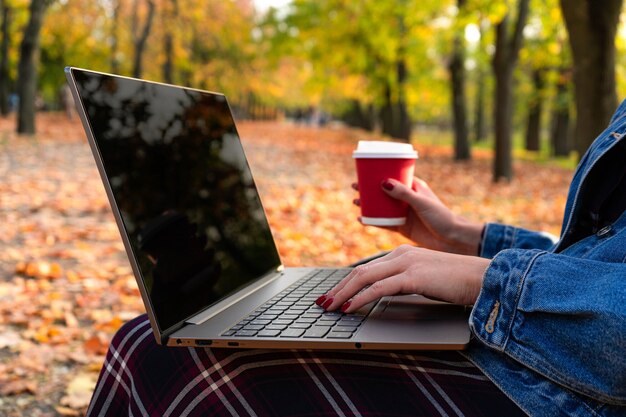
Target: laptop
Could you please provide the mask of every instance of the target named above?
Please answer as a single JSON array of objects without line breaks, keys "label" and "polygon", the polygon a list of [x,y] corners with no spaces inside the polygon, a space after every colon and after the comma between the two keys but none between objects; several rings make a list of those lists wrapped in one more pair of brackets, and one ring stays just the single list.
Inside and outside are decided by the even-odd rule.
[{"label": "laptop", "polygon": [[313,303],[350,272],[350,268],[283,267],[228,103],[224,95],[210,92],[68,67],[65,72],[139,288],[157,342],[162,345],[293,349],[462,349],[469,343],[468,308],[412,295],[385,297],[351,314],[325,311]]}]

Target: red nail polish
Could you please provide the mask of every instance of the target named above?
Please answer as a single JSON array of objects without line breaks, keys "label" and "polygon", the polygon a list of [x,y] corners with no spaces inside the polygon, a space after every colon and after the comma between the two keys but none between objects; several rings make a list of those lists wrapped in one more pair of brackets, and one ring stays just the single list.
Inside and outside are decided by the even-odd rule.
[{"label": "red nail polish", "polygon": [[345,302],[341,307],[341,311],[343,312],[347,312],[345,311],[350,307],[351,303],[351,301],[349,301]]},{"label": "red nail polish", "polygon": [[386,180],[382,182],[382,187],[387,190],[390,191],[394,189],[394,184],[387,180]]},{"label": "red nail polish", "polygon": [[324,294],[320,296],[315,302],[318,306],[322,305],[327,298],[327,296],[328,295]]},{"label": "red nail polish", "polygon": [[326,300],[321,306],[322,308],[327,309],[333,303],[334,299],[334,297],[331,297],[327,299]]}]

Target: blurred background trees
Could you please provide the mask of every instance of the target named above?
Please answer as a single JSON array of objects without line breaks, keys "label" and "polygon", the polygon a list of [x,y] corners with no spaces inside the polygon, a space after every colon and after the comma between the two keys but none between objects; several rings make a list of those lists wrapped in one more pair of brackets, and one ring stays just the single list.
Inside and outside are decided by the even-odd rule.
[{"label": "blurred background trees", "polygon": [[293,0],[280,8],[261,8],[252,0],[0,0],[0,114],[5,117],[13,110],[17,115],[16,129],[22,133],[35,133],[34,114],[36,110],[55,110],[63,108],[64,66],[71,65],[226,93],[238,118],[264,119],[287,118],[314,123],[337,120],[359,128],[379,131],[397,140],[447,140],[454,148],[454,160],[468,160],[474,147],[494,148],[493,180],[512,179],[512,158],[529,152],[550,157],[579,158],[610,118],[618,99],[626,94],[625,53],[626,33],[620,23],[622,0],[608,0],[594,6],[590,0]]},{"label": "blurred background trees", "polygon": [[604,1],[600,4],[591,0],[560,0],[569,36],[573,59],[573,68],[577,116],[576,123],[575,140],[576,150],[580,153],[584,152],[592,142],[595,134],[605,128],[617,104],[615,73],[616,59],[615,38],[622,8],[622,0],[612,0]]}]

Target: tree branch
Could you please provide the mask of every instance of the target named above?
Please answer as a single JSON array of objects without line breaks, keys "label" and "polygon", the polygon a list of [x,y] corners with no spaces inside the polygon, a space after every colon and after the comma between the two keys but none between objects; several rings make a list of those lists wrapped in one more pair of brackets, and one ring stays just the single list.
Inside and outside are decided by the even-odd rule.
[{"label": "tree branch", "polygon": [[518,4],[518,8],[517,19],[514,27],[514,31],[510,41],[510,49],[511,57],[517,58],[518,53],[521,48],[523,40],[523,31],[528,17],[529,11],[529,0],[519,0]]}]

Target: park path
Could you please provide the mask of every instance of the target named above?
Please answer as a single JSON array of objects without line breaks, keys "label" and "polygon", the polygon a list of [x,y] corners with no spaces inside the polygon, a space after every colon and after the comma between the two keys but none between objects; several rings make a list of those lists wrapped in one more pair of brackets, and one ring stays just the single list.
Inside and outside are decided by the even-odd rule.
[{"label": "park path", "polygon": [[[38,117],[39,134],[31,138],[17,137],[12,133],[14,121],[0,118],[0,416],[27,416],[83,415],[111,336],[122,323],[144,310],[91,154],[78,121],[69,122],[60,114],[45,114]],[[337,127],[317,128],[277,122],[240,122],[239,128],[283,260],[286,265],[344,265],[362,257],[398,246],[403,240],[377,228],[364,228],[355,220],[359,211],[350,203],[356,196],[350,186],[354,176],[351,152],[359,139],[377,139],[368,133]],[[451,207],[469,217],[480,220],[494,219],[557,232],[565,199],[565,188],[572,173],[566,170],[523,163],[515,164],[517,180],[510,184],[494,185],[490,183],[490,161],[484,155],[469,163],[457,164],[450,162],[450,149],[419,144],[419,135],[417,145],[420,154],[417,170]]]}]

